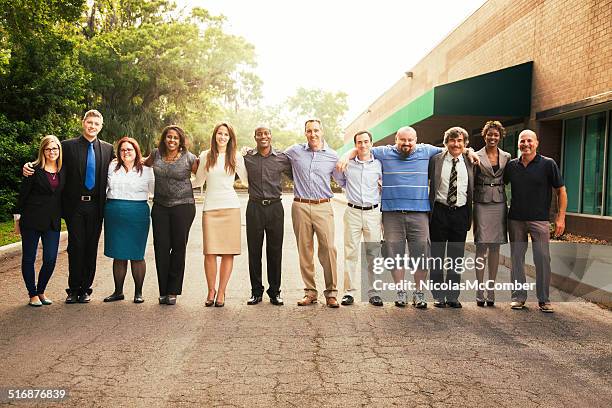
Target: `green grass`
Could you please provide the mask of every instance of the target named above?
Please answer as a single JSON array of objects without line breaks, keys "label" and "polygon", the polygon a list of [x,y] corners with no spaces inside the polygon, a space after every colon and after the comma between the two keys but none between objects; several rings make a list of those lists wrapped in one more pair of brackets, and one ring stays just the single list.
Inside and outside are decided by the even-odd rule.
[{"label": "green grass", "polygon": [[[11,221],[0,222],[0,247],[5,245],[21,241],[21,237],[19,234],[15,234],[14,229],[14,221],[10,220]],[[62,220],[62,224],[61,229],[62,231],[66,230],[66,226],[64,220]]]}]

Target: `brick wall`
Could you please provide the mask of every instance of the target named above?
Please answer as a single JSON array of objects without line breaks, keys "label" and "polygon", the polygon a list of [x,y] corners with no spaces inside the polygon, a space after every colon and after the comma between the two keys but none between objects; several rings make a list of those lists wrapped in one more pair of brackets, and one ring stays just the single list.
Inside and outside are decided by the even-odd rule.
[{"label": "brick wall", "polygon": [[371,127],[380,122],[397,110],[435,86],[534,60],[531,119],[528,126],[536,129],[535,112],[560,106],[612,90],[612,0],[490,0],[466,20],[413,68],[413,78],[402,78],[370,105],[367,111],[354,120],[346,129],[345,142],[358,130]]}]

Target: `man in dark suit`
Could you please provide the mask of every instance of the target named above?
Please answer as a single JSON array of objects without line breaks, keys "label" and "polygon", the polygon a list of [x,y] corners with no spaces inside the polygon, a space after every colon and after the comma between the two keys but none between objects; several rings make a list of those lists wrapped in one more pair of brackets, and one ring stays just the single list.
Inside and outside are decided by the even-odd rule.
[{"label": "man in dark suit", "polygon": [[[91,110],[85,113],[82,123],[83,134],[78,137],[62,141],[63,157],[63,165],[66,181],[62,196],[62,216],[66,221],[68,232],[69,278],[66,303],[89,303],[92,291],[91,287],[95,275],[98,244],[102,226],[107,184],[107,173],[110,162],[113,158],[113,145],[96,138],[103,125],[103,117],[98,110]],[[24,175],[29,176],[32,172],[27,163],[24,167]]]},{"label": "man in dark suit", "polygon": [[[433,263],[430,274],[431,280],[434,285],[445,282],[449,285],[460,285],[462,270],[456,271],[463,266],[464,247],[467,233],[470,228],[472,219],[473,173],[473,165],[464,152],[469,142],[467,130],[459,127],[453,127],[446,131],[444,137],[444,145],[448,149],[430,158],[428,173],[430,180],[429,199],[431,204],[430,221],[431,256]],[[447,290],[432,289],[435,307],[446,307],[461,308],[462,306],[458,299],[460,291],[451,287]],[[445,257],[452,260],[452,265],[446,265]],[[445,266],[449,266],[446,271],[446,279],[444,279]]]}]

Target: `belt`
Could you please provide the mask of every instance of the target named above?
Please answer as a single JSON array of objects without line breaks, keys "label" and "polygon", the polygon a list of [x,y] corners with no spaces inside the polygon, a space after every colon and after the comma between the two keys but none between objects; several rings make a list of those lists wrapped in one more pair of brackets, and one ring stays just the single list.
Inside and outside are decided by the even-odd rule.
[{"label": "belt", "polygon": [[330,199],[329,198],[317,199],[310,199],[294,197],[294,201],[302,203],[317,204],[326,203],[330,201]]},{"label": "belt", "polygon": [[360,206],[352,204],[353,203],[348,203],[348,206],[356,209],[365,211],[366,210],[371,210],[376,208],[380,205],[377,204],[373,205],[374,206],[364,207]]},{"label": "belt", "polygon": [[488,186],[492,187],[497,186],[502,186],[505,184],[498,183],[500,184],[492,183],[483,183],[480,185],[484,186]]},{"label": "belt", "polygon": [[97,198],[97,196],[87,195],[81,195],[80,197],[80,201],[85,202],[95,201]]},{"label": "belt", "polygon": [[249,198],[249,201],[259,204],[263,206],[267,206],[274,203],[282,201],[281,200],[281,198],[269,199]]},{"label": "belt", "polygon": [[452,211],[458,210],[462,209],[466,207],[466,205],[460,206],[449,206],[437,201],[436,200],[435,205],[441,206],[446,209]]}]

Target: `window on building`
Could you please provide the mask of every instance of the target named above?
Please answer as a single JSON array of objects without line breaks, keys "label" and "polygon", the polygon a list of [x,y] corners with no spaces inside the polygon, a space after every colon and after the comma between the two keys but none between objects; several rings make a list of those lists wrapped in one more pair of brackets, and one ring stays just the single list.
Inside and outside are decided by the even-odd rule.
[{"label": "window on building", "polygon": [[582,117],[569,120],[565,120],[564,137],[563,174],[568,196],[568,202],[567,211],[572,212],[580,212],[580,190],[581,170],[582,134]]},{"label": "window on building", "polygon": [[[564,120],[563,173],[564,179],[568,194],[568,212],[598,215],[612,215],[612,170],[611,166],[612,154],[609,131],[606,135],[609,112],[599,112],[585,116]],[[608,151],[608,159],[606,162],[606,147]]]}]

